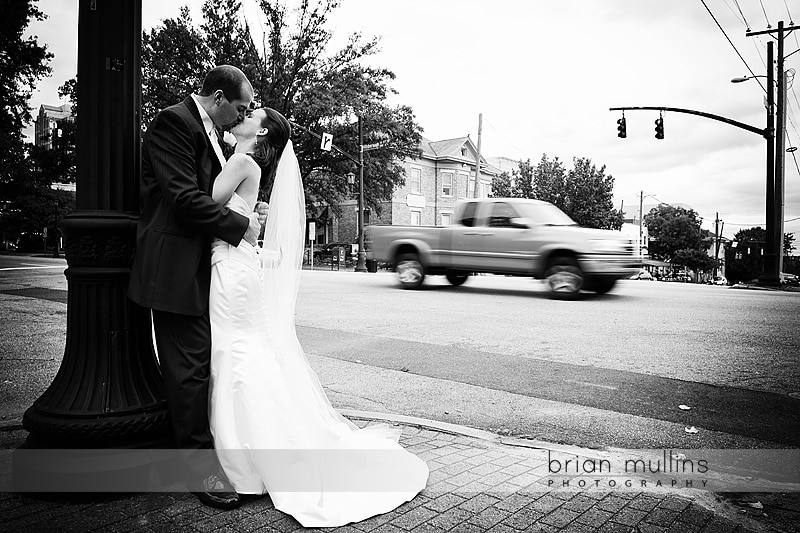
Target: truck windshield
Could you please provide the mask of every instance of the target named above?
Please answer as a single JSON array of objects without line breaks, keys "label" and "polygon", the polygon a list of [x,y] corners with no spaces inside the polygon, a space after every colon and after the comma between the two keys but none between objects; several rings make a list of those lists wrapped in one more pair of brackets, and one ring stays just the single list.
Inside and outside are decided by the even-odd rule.
[{"label": "truck windshield", "polygon": [[519,204],[521,214],[535,224],[560,226],[577,225],[572,219],[557,207],[551,204],[544,203],[538,204],[529,204]]}]

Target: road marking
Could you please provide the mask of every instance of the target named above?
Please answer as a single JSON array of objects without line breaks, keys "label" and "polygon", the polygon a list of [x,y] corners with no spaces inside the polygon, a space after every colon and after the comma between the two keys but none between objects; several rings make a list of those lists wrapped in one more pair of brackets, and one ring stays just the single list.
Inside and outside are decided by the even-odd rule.
[{"label": "road marking", "polygon": [[588,382],[575,380],[564,380],[565,382],[572,383],[580,385],[593,387],[605,389],[610,390],[618,390],[618,387],[600,384]]},{"label": "road marking", "polygon": [[0,268],[0,271],[17,270],[43,269],[61,268],[65,268],[62,264],[57,266],[34,266],[18,267],[14,267]]}]

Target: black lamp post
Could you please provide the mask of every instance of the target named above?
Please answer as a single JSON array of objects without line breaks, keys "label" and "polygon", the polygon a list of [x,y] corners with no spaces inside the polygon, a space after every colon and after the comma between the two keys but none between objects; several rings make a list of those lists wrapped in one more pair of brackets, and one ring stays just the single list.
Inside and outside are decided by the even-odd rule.
[{"label": "black lamp post", "polygon": [[[78,36],[78,105],[76,210],[60,221],[68,267],[65,272],[68,283],[66,346],[60,368],[52,383],[24,414],[23,425],[30,435],[22,448],[46,451],[73,448],[89,449],[169,446],[170,429],[163,384],[152,344],[149,312],[127,300],[127,287],[135,244],[135,233],[138,210],[141,86],[140,61],[142,0],[80,0]],[[65,466],[57,460],[53,464],[37,463],[21,452],[15,459],[13,474],[15,483],[46,477],[48,468]]]},{"label": "black lamp post", "polygon": [[364,248],[364,222],[363,218],[364,212],[364,197],[363,193],[364,181],[364,147],[363,140],[362,119],[359,113],[358,118],[359,155],[358,168],[359,166],[359,185],[358,208],[358,246],[357,263],[355,267],[355,272],[367,272],[365,260],[366,256]]}]

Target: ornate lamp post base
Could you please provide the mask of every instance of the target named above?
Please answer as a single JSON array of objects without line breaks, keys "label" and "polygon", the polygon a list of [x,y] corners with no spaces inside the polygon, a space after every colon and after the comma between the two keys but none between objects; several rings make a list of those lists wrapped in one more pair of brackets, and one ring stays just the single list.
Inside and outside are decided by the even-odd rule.
[{"label": "ornate lamp post base", "polygon": [[[81,211],[62,219],[60,228],[64,236],[67,261],[68,301],[66,348],[59,371],[49,387],[24,414],[23,425],[30,434],[14,464],[14,482],[28,487],[38,479],[45,483],[65,467],[65,462],[75,465],[73,459],[67,460],[62,450],[93,449],[107,457],[110,448],[171,447],[171,434],[163,382],[152,344],[149,310],[140,307],[127,299],[127,287],[135,243],[136,219],[126,214],[107,211]],[[104,461],[105,468],[124,467],[114,461]],[[22,453],[34,449],[42,451],[36,454]]]}]

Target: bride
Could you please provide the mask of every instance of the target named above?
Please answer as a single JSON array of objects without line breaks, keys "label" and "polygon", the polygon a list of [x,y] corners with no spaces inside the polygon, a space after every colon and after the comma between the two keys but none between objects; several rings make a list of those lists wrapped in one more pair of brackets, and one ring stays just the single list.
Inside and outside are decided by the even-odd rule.
[{"label": "bride", "polygon": [[253,212],[260,188],[271,190],[263,247],[257,250],[243,241],[237,248],[222,241],[213,242],[210,311],[212,334],[210,425],[220,464],[238,494],[269,494],[276,508],[295,517],[305,527],[339,526],[390,511],[413,498],[427,485],[428,465],[398,445],[399,431],[382,424],[360,429],[333,409],[296,336],[294,318],[305,234],[305,200],[299,168],[290,138],[291,128],[286,118],[271,108],[256,109],[231,131],[237,138],[236,150],[213,185],[213,199],[243,214]]}]

